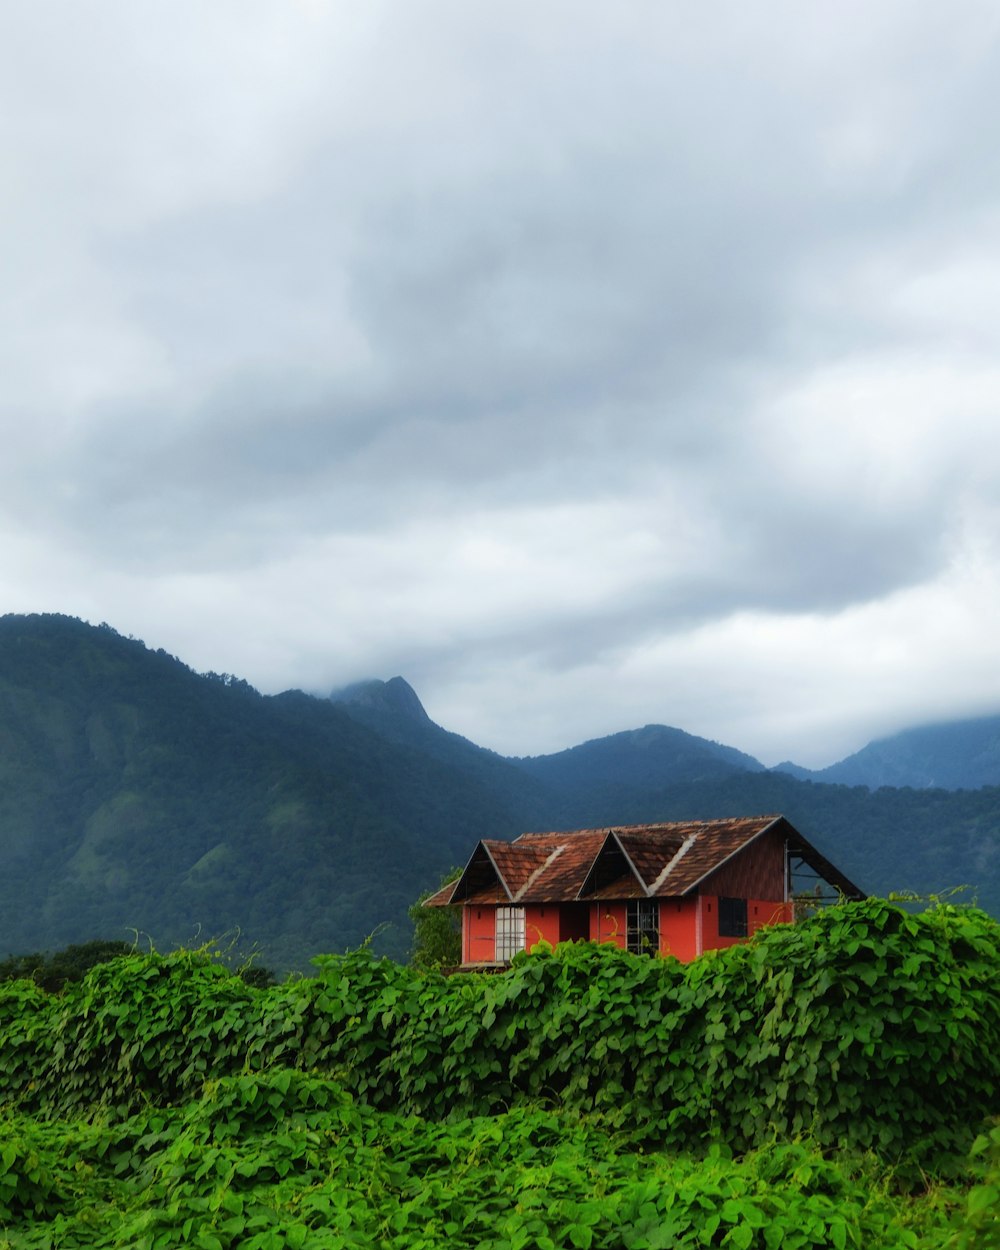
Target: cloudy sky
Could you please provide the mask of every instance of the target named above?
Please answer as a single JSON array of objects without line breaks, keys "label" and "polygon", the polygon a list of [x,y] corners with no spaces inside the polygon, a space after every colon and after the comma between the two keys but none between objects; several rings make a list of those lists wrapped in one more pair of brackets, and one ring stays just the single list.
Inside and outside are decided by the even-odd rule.
[{"label": "cloudy sky", "polygon": [[674,725],[775,761],[825,765],[882,733],[929,720],[1000,711],[1000,9],[990,2],[712,3],[483,0],[272,0],[13,0],[0,14],[0,611],[62,611],[133,634],[198,668],[237,673],[268,693],[295,686],[318,692],[368,676],[406,676],[435,720],[505,754],[535,754],[653,721]]}]

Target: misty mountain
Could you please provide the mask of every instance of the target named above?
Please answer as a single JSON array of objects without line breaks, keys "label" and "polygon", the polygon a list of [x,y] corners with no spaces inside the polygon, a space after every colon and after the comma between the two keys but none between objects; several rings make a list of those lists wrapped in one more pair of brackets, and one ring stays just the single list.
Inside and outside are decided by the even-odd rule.
[{"label": "misty mountain", "polygon": [[769,770],[734,749],[660,725],[609,736],[548,756],[508,760],[436,725],[403,678],[361,683],[328,699],[293,691],[266,697],[230,674],[197,674],[176,658],[114,631],[62,616],[0,617],[0,957],[141,932],[162,948],[236,933],[244,950],[257,946],[269,967],[307,969],[310,955],[358,944],[382,924],[376,947],[401,958],[410,943],[406,907],[484,837],[511,838],[527,830],[566,829],[654,820],[782,812],[849,876],[872,893],[904,888],[927,893],[970,882],[981,904],[1000,914],[1000,787],[971,791],[868,789],[805,781]]},{"label": "misty mountain", "polygon": [[822,770],[809,770],[790,763],[779,764],[776,769],[799,779],[868,787],[873,790],[882,787],[940,788],[949,790],[972,789],[1000,785],[1000,717],[993,716],[912,728],[870,743],[857,752]]},{"label": "misty mountain", "polygon": [[[580,796],[601,794],[603,811],[616,794],[674,784],[717,780],[737,772],[762,771],[764,766],[754,758],[727,746],[658,724],[589,741],[557,753],[533,757],[504,758],[436,725],[428,716],[416,693],[401,676],[384,682],[376,680],[359,683],[330,695],[356,720],[391,740],[418,747],[453,765],[469,769],[501,788],[513,784],[537,798],[539,819],[552,821],[553,806],[564,806],[563,821],[584,810]],[[526,782],[524,774],[536,783]]]}]

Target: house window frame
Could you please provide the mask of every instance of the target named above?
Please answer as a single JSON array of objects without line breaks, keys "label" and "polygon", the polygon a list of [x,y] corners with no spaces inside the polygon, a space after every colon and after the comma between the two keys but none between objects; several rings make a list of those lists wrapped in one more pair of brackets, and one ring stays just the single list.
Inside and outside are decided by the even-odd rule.
[{"label": "house window frame", "polygon": [[500,962],[509,962],[514,955],[525,949],[525,910],[523,906],[510,905],[496,907],[495,926],[495,961]]},{"label": "house window frame", "polygon": [[659,902],[655,899],[642,898],[628,901],[626,905],[626,948],[630,953],[653,956],[659,953],[660,943],[660,925]]},{"label": "house window frame", "polygon": [[746,938],[749,932],[748,925],[748,900],[743,898],[720,897],[718,899],[718,932],[720,938]]}]

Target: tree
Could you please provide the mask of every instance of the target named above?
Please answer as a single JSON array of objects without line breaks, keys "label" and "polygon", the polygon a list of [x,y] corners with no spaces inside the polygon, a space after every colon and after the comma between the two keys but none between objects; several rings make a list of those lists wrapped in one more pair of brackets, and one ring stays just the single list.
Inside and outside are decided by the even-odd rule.
[{"label": "tree", "polygon": [[[412,967],[422,970],[437,970],[458,965],[461,961],[461,908],[457,906],[429,907],[424,906],[424,901],[438,891],[424,891],[408,910],[408,914],[414,925],[414,937],[410,961]],[[438,890],[461,876],[461,868],[452,868],[442,877]]]},{"label": "tree", "polygon": [[96,939],[86,943],[72,945],[54,953],[47,952],[11,957],[0,964],[0,982],[19,979],[30,979],[49,992],[59,992],[67,982],[79,981],[95,965],[108,962],[135,952],[135,945],[123,941]]}]

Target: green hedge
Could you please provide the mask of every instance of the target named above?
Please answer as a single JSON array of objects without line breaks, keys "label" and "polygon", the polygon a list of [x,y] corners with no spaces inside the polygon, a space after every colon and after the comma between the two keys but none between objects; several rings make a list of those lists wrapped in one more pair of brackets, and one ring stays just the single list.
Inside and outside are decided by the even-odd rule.
[{"label": "green hedge", "polygon": [[525,1102],[598,1115],[602,1123],[643,1142],[679,1148],[714,1140],[740,1151],[807,1133],[820,1144],[876,1149],[884,1158],[910,1157],[923,1164],[967,1149],[985,1116],[1000,1110],[1000,924],[978,910],[943,905],[916,916],[881,900],[841,905],[800,924],[766,929],[748,944],[704,956],[690,964],[631,956],[609,946],[571,945],[520,957],[503,976],[422,974],[365,953],[316,959],[318,977],[255,990],[202,954],[132,956],[98,967],[56,998],[22,982],[0,986],[0,1098],[28,1112],[74,1117],[100,1105],[122,1116],[150,1106],[174,1106],[200,1094],[204,1081],[280,1066],[332,1075],[363,1104],[431,1119],[492,1114]]}]

